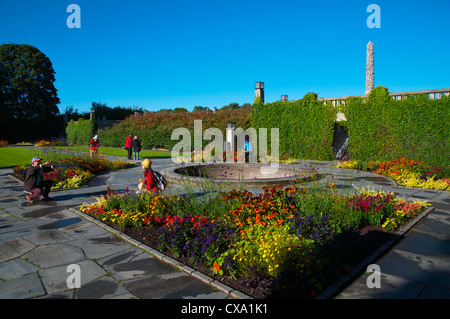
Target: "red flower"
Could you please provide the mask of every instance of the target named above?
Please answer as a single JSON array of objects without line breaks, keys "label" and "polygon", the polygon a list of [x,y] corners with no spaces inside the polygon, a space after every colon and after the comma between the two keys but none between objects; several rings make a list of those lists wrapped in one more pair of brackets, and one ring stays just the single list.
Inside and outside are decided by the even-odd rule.
[{"label": "red flower", "polygon": [[216,261],[214,264],[214,268],[218,273],[220,271],[220,267],[218,263]]}]

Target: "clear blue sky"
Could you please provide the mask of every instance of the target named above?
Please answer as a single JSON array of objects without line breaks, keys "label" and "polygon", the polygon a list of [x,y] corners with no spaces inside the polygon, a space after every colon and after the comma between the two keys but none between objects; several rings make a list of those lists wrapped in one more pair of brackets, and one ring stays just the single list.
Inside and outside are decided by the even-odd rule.
[{"label": "clear blue sky", "polygon": [[[375,48],[375,85],[384,85],[392,92],[450,87],[450,19],[450,0],[376,0],[314,1],[292,0],[260,1],[246,0],[209,1],[98,0],[0,0],[0,43],[30,44],[36,47],[49,57],[56,72],[56,86],[61,103],[58,107],[62,113],[68,105],[83,112],[89,110],[92,102],[102,102],[110,106],[135,106],[152,111],[164,108],[186,107],[189,111],[196,105],[219,108],[232,102],[253,103],[255,81],[265,82],[266,103],[279,100],[281,94],[287,94],[290,100],[300,99],[308,92],[318,92],[320,98],[364,94],[365,82],[366,44],[372,40]],[[71,3],[81,6],[81,28],[68,29],[66,21],[71,13],[65,11]],[[372,2],[380,7],[381,28],[369,28],[365,22],[371,13],[365,11]]]}]

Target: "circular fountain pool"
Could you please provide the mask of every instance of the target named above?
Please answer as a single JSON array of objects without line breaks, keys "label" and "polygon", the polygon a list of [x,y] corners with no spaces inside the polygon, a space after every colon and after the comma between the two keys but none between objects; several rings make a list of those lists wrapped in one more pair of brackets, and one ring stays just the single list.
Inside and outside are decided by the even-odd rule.
[{"label": "circular fountain pool", "polygon": [[275,165],[256,163],[241,163],[205,164],[191,163],[168,168],[162,171],[169,183],[184,184],[188,183],[194,186],[201,186],[207,184],[216,184],[225,187],[235,188],[244,187],[258,187],[281,185],[288,185],[302,179],[292,165],[284,164]]}]

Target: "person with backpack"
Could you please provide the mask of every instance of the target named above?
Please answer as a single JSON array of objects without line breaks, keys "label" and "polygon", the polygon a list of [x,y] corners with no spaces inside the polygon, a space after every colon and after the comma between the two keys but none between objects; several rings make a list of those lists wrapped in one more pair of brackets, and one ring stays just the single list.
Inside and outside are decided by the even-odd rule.
[{"label": "person with backpack", "polygon": [[155,193],[158,192],[159,189],[157,185],[157,180],[151,167],[152,163],[149,159],[145,159],[141,164],[143,169],[144,180],[138,185],[138,189],[141,190],[146,190],[151,191]]},{"label": "person with backpack", "polygon": [[167,182],[162,174],[156,171],[151,168],[152,163],[150,159],[145,159],[141,164],[144,171],[143,173],[144,177],[143,181],[139,183],[138,187],[139,191],[144,190],[151,191],[155,193],[164,190],[167,186]]},{"label": "person with backpack", "polygon": [[141,143],[138,139],[137,136],[135,136],[131,144],[132,144],[132,148],[134,153],[134,160],[139,160],[139,153],[141,150]]}]

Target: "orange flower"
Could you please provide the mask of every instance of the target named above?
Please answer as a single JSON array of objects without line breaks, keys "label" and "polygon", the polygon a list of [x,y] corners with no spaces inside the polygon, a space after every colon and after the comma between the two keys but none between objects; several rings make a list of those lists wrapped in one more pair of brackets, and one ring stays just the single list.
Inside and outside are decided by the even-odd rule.
[{"label": "orange flower", "polygon": [[218,263],[216,261],[214,264],[214,268],[218,273],[220,271],[220,267]]}]

